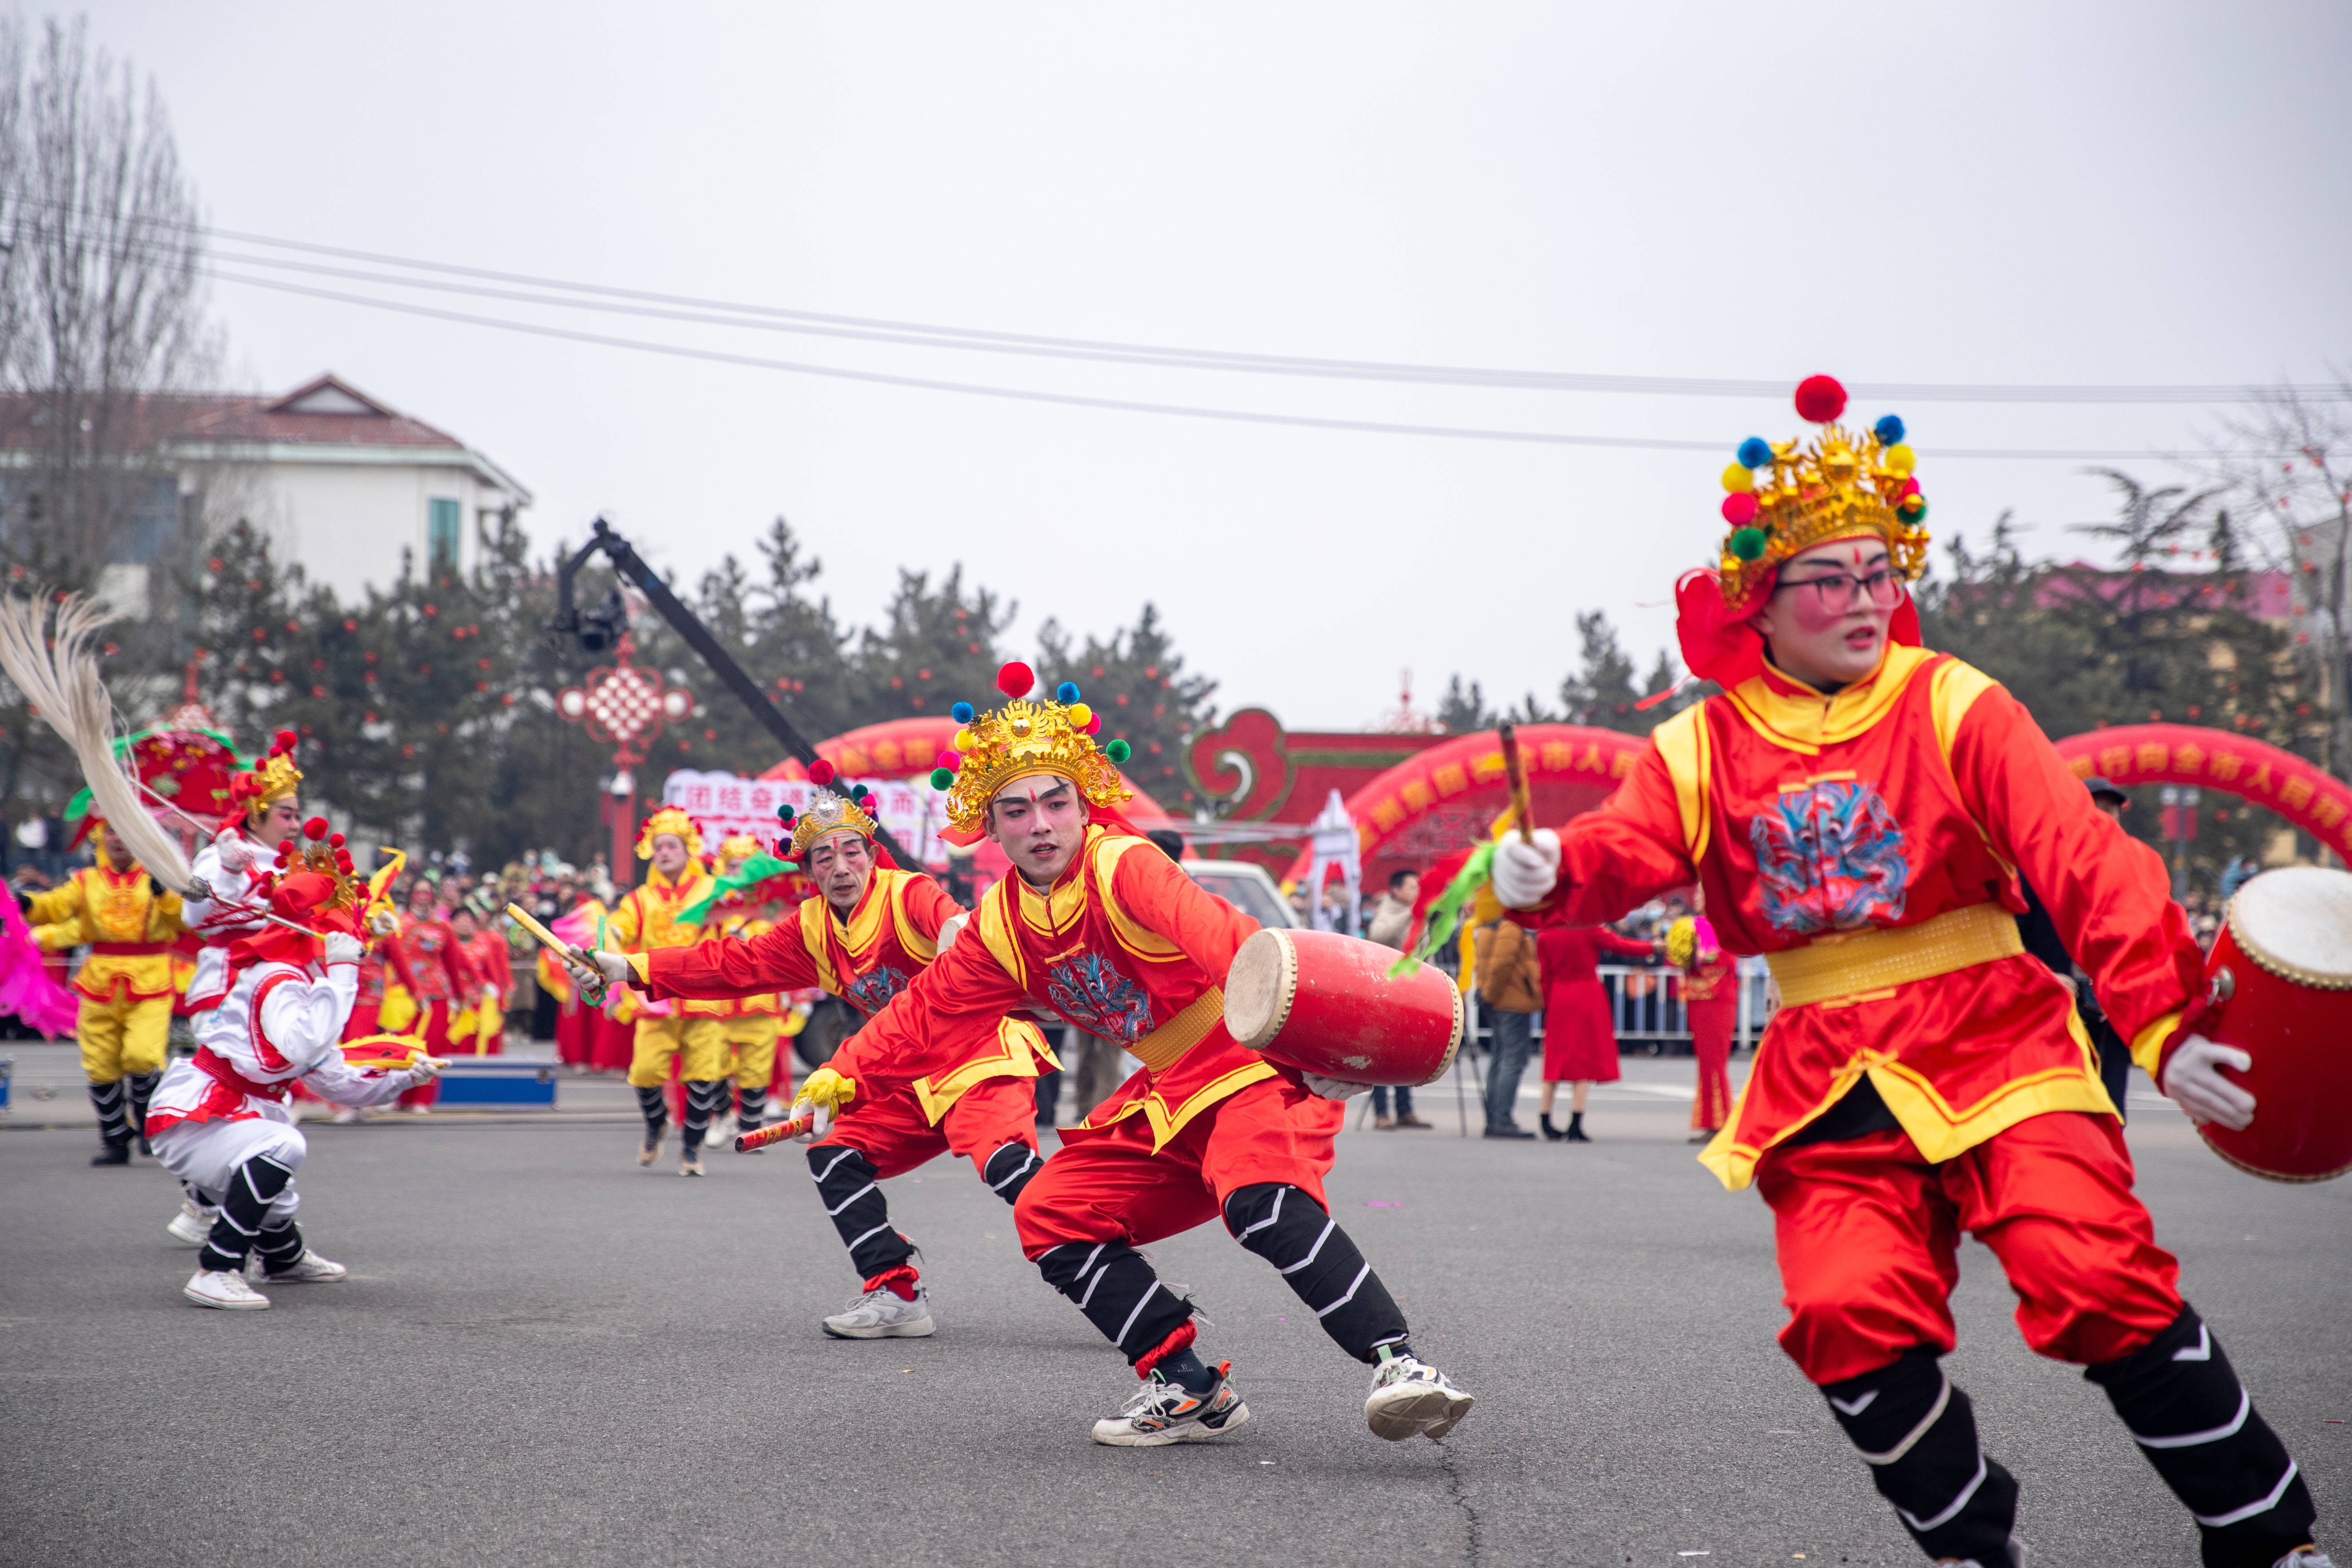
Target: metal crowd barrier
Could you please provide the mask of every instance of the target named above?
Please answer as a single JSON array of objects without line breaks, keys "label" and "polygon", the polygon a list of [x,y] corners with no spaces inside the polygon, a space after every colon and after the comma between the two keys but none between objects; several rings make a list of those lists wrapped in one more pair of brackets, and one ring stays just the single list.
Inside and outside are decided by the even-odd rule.
[{"label": "metal crowd barrier", "polygon": [[[1614,1031],[1621,1047],[1649,1055],[1689,1054],[1691,1035],[1682,994],[1679,970],[1601,964],[1597,971],[1609,999]],[[1740,976],[1738,1020],[1734,1034],[1734,1048],[1753,1049],[1767,1019],[1762,974]],[[1469,1036],[1483,1049],[1491,1050],[1491,1023],[1474,990],[1469,998]],[[1544,1032],[1541,1014],[1537,1015],[1533,1029],[1538,1058]]]}]

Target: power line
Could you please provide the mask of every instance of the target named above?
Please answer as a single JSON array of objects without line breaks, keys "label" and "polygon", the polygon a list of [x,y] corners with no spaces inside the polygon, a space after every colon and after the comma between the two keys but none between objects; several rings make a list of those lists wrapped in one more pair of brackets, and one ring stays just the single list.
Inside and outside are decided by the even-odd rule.
[{"label": "power line", "polygon": [[[598,284],[468,266],[194,224],[164,224],[205,237],[654,307],[719,313],[714,317],[674,317],[660,310],[621,312],[927,347],[1248,374],[1546,391],[1659,395],[1785,399],[1791,384],[1784,379],[1618,375],[1232,353],[1127,342],[1029,334],[814,311]],[[1856,397],[1912,402],[2054,404],[2245,404],[2284,394],[2310,401],[2352,401],[2352,384],[2285,385],[1948,384],[1853,382],[1848,387]],[[235,264],[310,271],[406,287],[486,293],[433,279],[346,274],[276,257],[236,256],[220,258]],[[568,308],[617,310],[583,300],[531,301]]]},{"label": "power line", "polygon": [[[1731,450],[1737,441],[1606,436],[1348,419],[1103,397],[871,372],[612,335],[322,289],[278,279],[253,278],[206,268],[205,277],[222,281],[446,321],[674,357],[873,384],[1060,405],[1251,424],[1520,444],[1608,448],[1723,452]],[[2231,454],[2213,452],[2165,453],[2145,450],[1949,448],[1927,447],[1928,455],[1943,458],[2099,460],[2161,460],[2215,458]]]}]

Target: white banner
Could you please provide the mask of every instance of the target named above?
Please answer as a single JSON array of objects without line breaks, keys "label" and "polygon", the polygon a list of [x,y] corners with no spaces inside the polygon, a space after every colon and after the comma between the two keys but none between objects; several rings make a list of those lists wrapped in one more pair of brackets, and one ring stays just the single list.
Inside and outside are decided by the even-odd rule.
[{"label": "white banner", "polygon": [[[728,773],[678,770],[665,780],[661,802],[683,809],[700,827],[708,847],[714,849],[721,838],[738,832],[751,835],[771,851],[782,828],[775,812],[785,804],[803,812],[818,789],[807,781],[781,781],[748,778]],[[879,806],[879,822],[901,846],[929,867],[944,864],[947,847],[937,836],[946,823],[942,795],[930,788],[927,779],[835,779],[835,793],[845,793],[856,784],[866,784]]]}]

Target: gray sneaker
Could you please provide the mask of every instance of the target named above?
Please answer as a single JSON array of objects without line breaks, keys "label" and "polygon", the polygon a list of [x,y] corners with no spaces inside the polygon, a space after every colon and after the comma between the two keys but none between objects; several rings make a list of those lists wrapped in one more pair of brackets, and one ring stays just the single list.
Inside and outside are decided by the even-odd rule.
[{"label": "gray sneaker", "polygon": [[848,1339],[872,1339],[903,1337],[928,1337],[935,1332],[935,1325],[929,1310],[927,1289],[919,1284],[912,1300],[903,1299],[887,1285],[865,1293],[844,1312],[823,1319],[822,1326],[827,1336]]},{"label": "gray sneaker", "polygon": [[1154,1447],[1212,1439],[1234,1432],[1247,1422],[1250,1414],[1229,1378],[1230,1363],[1219,1364],[1217,1385],[1204,1396],[1192,1394],[1181,1384],[1165,1380],[1155,1370],[1118,1415],[1095,1422],[1091,1435],[1095,1442],[1109,1446]]},{"label": "gray sneaker", "polygon": [[1394,1442],[1420,1434],[1434,1440],[1445,1435],[1467,1415],[1475,1399],[1453,1385],[1440,1372],[1409,1354],[1392,1355],[1384,1348],[1364,1410],[1369,1426],[1375,1435]]}]

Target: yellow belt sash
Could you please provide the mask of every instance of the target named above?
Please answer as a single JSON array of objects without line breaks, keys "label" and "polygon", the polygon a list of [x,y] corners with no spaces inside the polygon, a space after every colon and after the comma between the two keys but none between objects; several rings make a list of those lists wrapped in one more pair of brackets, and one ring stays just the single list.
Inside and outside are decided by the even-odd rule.
[{"label": "yellow belt sash", "polygon": [[2022,953],[2024,949],[2015,916],[1996,904],[1983,903],[1952,910],[1914,926],[1820,938],[1806,946],[1765,955],[1785,1007],[1846,1000]]}]

